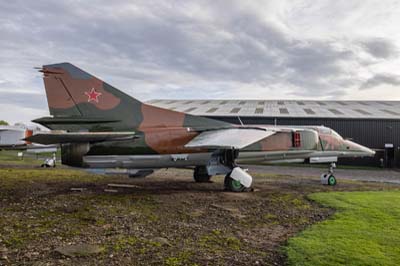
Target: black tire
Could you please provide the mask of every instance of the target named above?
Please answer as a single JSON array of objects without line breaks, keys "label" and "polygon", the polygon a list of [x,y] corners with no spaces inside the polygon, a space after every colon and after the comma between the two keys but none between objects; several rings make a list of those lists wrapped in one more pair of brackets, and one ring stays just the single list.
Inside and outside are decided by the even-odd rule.
[{"label": "black tire", "polygon": [[205,166],[196,166],[194,170],[193,177],[195,181],[195,182],[202,183],[210,182],[211,176],[209,175],[208,174],[207,170]]},{"label": "black tire", "polygon": [[226,175],[224,182],[225,190],[233,192],[242,192],[246,189],[245,188],[239,181],[235,180],[234,179],[230,177],[230,173]]}]

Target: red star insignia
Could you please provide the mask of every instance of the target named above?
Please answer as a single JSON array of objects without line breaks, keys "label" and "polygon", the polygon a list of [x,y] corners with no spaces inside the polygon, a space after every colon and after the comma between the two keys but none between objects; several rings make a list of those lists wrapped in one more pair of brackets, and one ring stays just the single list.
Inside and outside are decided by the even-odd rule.
[{"label": "red star insignia", "polygon": [[86,93],[84,94],[88,96],[88,102],[95,101],[97,103],[99,102],[98,99],[99,96],[103,94],[99,92],[98,92],[93,88],[88,92],[84,92]]}]

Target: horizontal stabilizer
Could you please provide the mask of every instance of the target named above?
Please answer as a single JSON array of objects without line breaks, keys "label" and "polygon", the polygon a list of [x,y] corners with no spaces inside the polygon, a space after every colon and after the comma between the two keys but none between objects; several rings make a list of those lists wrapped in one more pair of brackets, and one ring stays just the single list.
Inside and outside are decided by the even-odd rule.
[{"label": "horizontal stabilizer", "polygon": [[49,144],[74,143],[88,143],[108,141],[114,141],[132,139],[136,137],[134,132],[52,132],[48,133],[39,133],[29,137],[23,140],[29,141],[35,143],[44,144],[48,145]]},{"label": "horizontal stabilizer", "polygon": [[274,131],[258,128],[231,128],[229,129],[223,129],[217,130],[205,131],[201,133],[184,146],[190,148],[198,148],[221,149],[241,149],[276,133]]}]

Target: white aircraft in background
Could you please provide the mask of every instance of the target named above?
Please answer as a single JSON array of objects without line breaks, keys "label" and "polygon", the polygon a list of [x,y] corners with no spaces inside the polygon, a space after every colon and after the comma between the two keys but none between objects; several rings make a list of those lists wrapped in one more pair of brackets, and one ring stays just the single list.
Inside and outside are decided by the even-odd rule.
[{"label": "white aircraft in background", "polygon": [[48,145],[34,144],[28,141],[22,140],[31,136],[41,130],[36,130],[30,129],[23,125],[18,125],[10,126],[2,125],[0,128],[0,150],[19,150],[24,151],[27,153],[49,153],[57,151],[57,145]]}]

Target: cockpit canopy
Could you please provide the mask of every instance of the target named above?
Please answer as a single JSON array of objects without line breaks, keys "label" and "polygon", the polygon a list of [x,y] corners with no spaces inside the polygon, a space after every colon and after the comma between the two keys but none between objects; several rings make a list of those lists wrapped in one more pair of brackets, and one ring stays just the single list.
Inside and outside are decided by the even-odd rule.
[{"label": "cockpit canopy", "polygon": [[318,126],[320,127],[316,127],[316,131],[317,130],[319,134],[328,135],[330,135],[337,139],[343,140],[343,137],[340,135],[335,131],[330,128],[323,126]]}]

